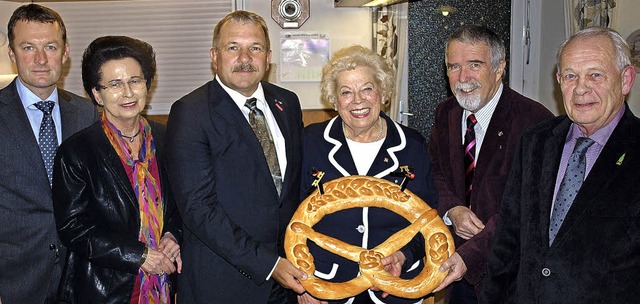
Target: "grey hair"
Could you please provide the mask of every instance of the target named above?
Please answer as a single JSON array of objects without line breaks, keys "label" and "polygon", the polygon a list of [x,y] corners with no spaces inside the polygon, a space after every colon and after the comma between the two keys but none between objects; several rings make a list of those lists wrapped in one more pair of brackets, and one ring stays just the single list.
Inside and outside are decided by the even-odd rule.
[{"label": "grey hair", "polygon": [[445,47],[445,61],[448,47],[451,42],[456,41],[468,44],[484,43],[489,47],[490,51],[491,65],[494,72],[500,68],[500,63],[505,60],[506,52],[503,40],[493,31],[486,26],[474,25],[464,25],[459,28],[447,39]]},{"label": "grey hair", "polygon": [[558,72],[560,71],[561,57],[567,45],[578,38],[589,37],[587,38],[602,36],[607,37],[612,43],[615,50],[615,62],[619,72],[631,65],[630,54],[630,47],[622,36],[614,30],[606,27],[594,26],[576,32],[561,44],[556,54],[556,67]]}]

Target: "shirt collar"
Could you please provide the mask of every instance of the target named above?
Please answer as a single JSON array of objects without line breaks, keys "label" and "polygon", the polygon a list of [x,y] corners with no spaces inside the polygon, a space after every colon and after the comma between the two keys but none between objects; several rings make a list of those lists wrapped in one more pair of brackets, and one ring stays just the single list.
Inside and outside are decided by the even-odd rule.
[{"label": "shirt collar", "polygon": [[503,84],[501,83],[498,89],[492,98],[490,99],[488,103],[475,113],[464,109],[463,117],[464,117],[463,121],[466,125],[466,118],[471,114],[473,114],[483,130],[487,130],[493,113],[497,105],[503,91]]},{"label": "shirt collar", "polygon": [[[42,100],[22,83],[19,76],[15,78],[17,79],[16,83],[18,94],[25,109]],[[54,89],[50,96],[44,100],[48,100],[52,101],[56,104],[58,104],[58,100],[57,87],[54,87]]]},{"label": "shirt collar", "polygon": [[240,109],[244,109],[244,106],[247,100],[252,97],[258,99],[258,107],[262,110],[266,109],[266,101],[263,88],[260,82],[258,83],[258,87],[254,93],[249,97],[247,97],[236,91],[230,88],[220,81],[219,77],[215,77],[216,80],[220,85],[229,95],[237,105]]},{"label": "shirt collar", "polygon": [[[617,126],[623,115],[626,109],[627,108],[623,105],[620,110],[612,120],[607,124],[601,128],[595,131],[592,135],[588,137],[594,141],[600,146],[604,146],[608,140],[616,126]],[[575,140],[580,137],[587,137],[580,129],[578,125],[572,122],[569,132],[566,139],[566,143]]]}]

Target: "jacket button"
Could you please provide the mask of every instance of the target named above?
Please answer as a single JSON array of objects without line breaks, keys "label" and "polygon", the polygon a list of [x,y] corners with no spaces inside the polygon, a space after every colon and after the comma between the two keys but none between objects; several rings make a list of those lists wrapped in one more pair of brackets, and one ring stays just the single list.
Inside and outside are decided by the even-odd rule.
[{"label": "jacket button", "polygon": [[356,228],[359,233],[363,233],[365,232],[365,228],[364,225],[360,225]]},{"label": "jacket button", "polygon": [[551,272],[550,269],[547,268],[543,268],[542,271],[542,275],[546,277],[550,276]]}]

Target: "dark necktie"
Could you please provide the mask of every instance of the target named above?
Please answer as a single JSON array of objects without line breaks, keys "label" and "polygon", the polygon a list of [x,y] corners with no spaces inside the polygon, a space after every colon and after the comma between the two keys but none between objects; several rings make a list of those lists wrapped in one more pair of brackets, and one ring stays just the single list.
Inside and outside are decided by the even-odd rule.
[{"label": "dark necktie", "polygon": [[567,168],[558,191],[552,213],[549,228],[549,245],[552,244],[558,231],[562,224],[565,216],[571,206],[574,199],[581,187],[585,176],[586,160],[586,150],[595,142],[587,137],[578,138],[572,154],[568,162]]},{"label": "dark necktie", "polygon": [[282,184],[282,177],[278,161],[276,149],[263,113],[256,105],[257,98],[251,98],[246,101],[245,106],[250,109],[249,116],[249,122],[261,145],[271,174],[279,196],[280,195]]},{"label": "dark necktie", "polygon": [[467,121],[466,119],[467,127],[465,135],[464,148],[464,155],[465,177],[465,201],[467,206],[470,206],[470,199],[471,193],[473,186],[473,179],[475,168],[476,163],[475,162],[476,142],[474,126],[478,123],[473,113],[467,117]]},{"label": "dark necktie", "polygon": [[43,112],[43,118],[39,130],[39,138],[38,142],[41,153],[49,181],[51,185],[52,179],[52,171],[55,154],[58,146],[56,130],[52,116],[52,110],[55,104],[53,101],[40,101],[35,104],[36,108]]}]

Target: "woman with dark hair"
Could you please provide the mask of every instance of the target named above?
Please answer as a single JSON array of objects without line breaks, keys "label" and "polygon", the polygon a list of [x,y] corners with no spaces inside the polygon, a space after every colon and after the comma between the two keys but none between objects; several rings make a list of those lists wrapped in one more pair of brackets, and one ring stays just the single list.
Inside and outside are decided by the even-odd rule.
[{"label": "woman with dark hair", "polygon": [[68,250],[60,291],[60,301],[72,303],[171,303],[170,274],[181,271],[182,265],[180,254],[181,221],[169,190],[160,160],[165,129],[162,125],[146,120],[141,114],[147,102],[147,95],[156,71],[155,55],[151,46],[145,42],[125,36],[106,36],[94,40],[85,51],[82,60],[82,75],[84,88],[92,101],[103,108],[101,120],[63,142],[56,155],[53,181],[54,213],[60,238]]}]

